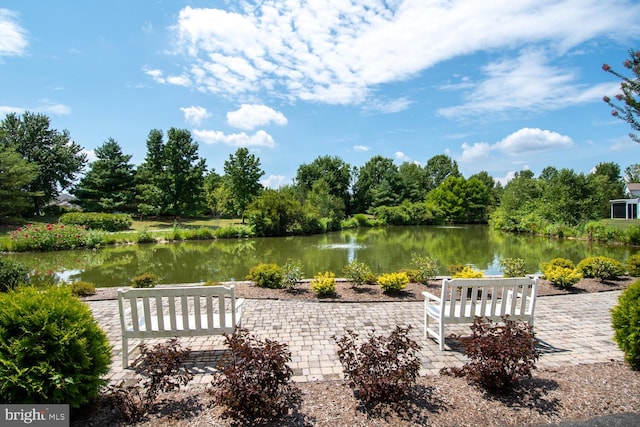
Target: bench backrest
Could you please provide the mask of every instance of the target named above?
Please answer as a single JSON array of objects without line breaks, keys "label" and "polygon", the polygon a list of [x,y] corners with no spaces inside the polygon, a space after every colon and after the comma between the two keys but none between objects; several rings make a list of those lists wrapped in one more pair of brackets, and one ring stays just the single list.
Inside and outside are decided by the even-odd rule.
[{"label": "bench backrest", "polygon": [[517,278],[444,279],[442,283],[441,308],[443,317],[461,317],[471,319],[478,315],[496,320],[500,320],[505,315],[515,318],[524,319],[533,319],[538,285],[538,277],[521,277]]},{"label": "bench backrest", "polygon": [[132,335],[141,334],[153,335],[155,333],[178,331],[182,334],[193,335],[201,334],[205,332],[218,334],[226,332],[232,333],[236,324],[236,310],[235,291],[234,287],[216,286],[182,286],[178,287],[162,287],[139,289],[119,289],[118,294],[118,301],[122,327]]}]

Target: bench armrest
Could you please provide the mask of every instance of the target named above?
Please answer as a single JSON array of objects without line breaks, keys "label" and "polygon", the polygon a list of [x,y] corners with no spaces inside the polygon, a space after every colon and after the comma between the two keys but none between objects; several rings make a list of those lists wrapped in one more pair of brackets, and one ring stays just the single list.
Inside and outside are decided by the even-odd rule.
[{"label": "bench armrest", "polygon": [[441,301],[441,298],[435,295],[428,292],[422,292],[422,294],[425,298],[426,301],[432,301],[432,300],[438,303],[442,302]]}]

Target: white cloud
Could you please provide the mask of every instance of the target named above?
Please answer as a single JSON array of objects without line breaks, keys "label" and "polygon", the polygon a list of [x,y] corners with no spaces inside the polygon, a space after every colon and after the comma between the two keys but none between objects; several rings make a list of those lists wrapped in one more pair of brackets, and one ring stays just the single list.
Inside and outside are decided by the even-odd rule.
[{"label": "white cloud", "polygon": [[269,175],[267,178],[260,181],[263,186],[269,188],[276,189],[281,187],[286,184],[285,183],[285,179],[286,180],[285,176],[279,175]]},{"label": "white cloud", "polygon": [[26,37],[26,32],[16,21],[17,14],[7,9],[0,8],[0,56],[20,56],[26,53],[26,49],[28,45]]},{"label": "white cloud", "polygon": [[405,97],[389,101],[383,101],[375,100],[366,103],[363,107],[363,111],[370,113],[395,113],[400,112],[409,108],[413,102]]},{"label": "white cloud", "polygon": [[515,177],[515,171],[510,171],[503,177],[494,178],[495,181],[500,182],[502,186],[504,186]]},{"label": "white cloud", "polygon": [[211,114],[208,112],[206,108],[198,106],[193,106],[189,107],[181,107],[180,109],[184,114],[186,122],[192,125],[199,126],[202,122],[204,120],[210,117]]},{"label": "white cloud", "polygon": [[[600,36],[634,39],[639,34],[640,4],[633,2],[610,3],[599,0],[495,0],[488,2],[461,0],[454,2],[383,0],[357,0],[337,2],[290,0],[249,0],[236,4],[234,11],[186,6],[180,12],[173,29],[175,36],[175,51],[188,57],[182,70],[199,90],[228,95],[266,93],[279,93],[286,98],[334,104],[375,104],[376,93],[380,85],[404,80],[449,59],[482,51],[514,51],[533,44],[546,46],[553,57],[559,57],[575,46]],[[488,80],[476,86],[467,106],[478,100],[486,109],[493,98],[499,100],[498,108],[507,108],[510,86],[504,96],[497,96],[495,82],[504,81],[512,84],[523,78],[536,79],[515,90],[515,97],[533,108],[547,101],[558,102],[557,89],[569,86],[572,90],[568,97],[577,100],[591,97],[595,90],[570,85],[571,71],[562,71],[542,62],[527,74],[525,66],[531,64],[530,55],[519,60],[490,64],[486,70]],[[407,101],[386,103],[387,112],[407,107]],[[553,97],[535,92],[536,87],[553,90]],[[533,104],[523,96],[531,90],[535,95]],[[509,65],[515,65],[518,70],[508,71]],[[461,84],[469,86],[470,82],[463,80]],[[443,115],[454,113],[445,109]]]},{"label": "white cloud", "polygon": [[567,148],[572,146],[573,142],[571,138],[552,131],[533,128],[522,128],[506,137],[492,146],[492,149],[500,151],[510,155],[520,155],[545,151],[561,148]]},{"label": "white cloud", "polygon": [[205,143],[210,144],[222,143],[236,147],[252,147],[259,146],[272,148],[276,145],[272,137],[268,133],[263,130],[258,131],[252,135],[248,135],[244,132],[231,134],[225,134],[224,132],[212,130],[199,130],[195,129],[192,133],[199,140]]},{"label": "white cloud", "polygon": [[408,156],[404,153],[400,151],[398,151],[394,153],[395,159],[401,162],[413,162],[413,160]]},{"label": "white cloud", "polygon": [[242,104],[238,110],[227,113],[227,121],[229,125],[240,129],[251,130],[257,127],[271,124],[284,125],[288,123],[287,119],[282,113],[264,105],[246,104]]},{"label": "white cloud", "polygon": [[618,85],[614,83],[602,83],[590,87],[574,83],[579,79],[574,71],[548,65],[551,59],[548,53],[538,50],[528,50],[523,52],[516,58],[511,58],[491,63],[484,67],[485,80],[473,86],[473,90],[464,96],[465,102],[461,105],[439,109],[437,113],[449,118],[463,118],[469,116],[478,116],[488,113],[508,114],[512,115],[520,111],[553,110],[573,105],[595,101],[602,98],[602,94],[614,92]]},{"label": "white cloud", "polygon": [[468,145],[467,143],[463,143],[462,148],[463,151],[460,160],[463,162],[473,162],[481,160],[489,157],[491,149],[491,145],[487,143],[482,142],[480,143],[475,143],[472,145]]},{"label": "white cloud", "polygon": [[370,150],[370,147],[362,145],[355,145],[353,148],[354,151],[366,152]]},{"label": "white cloud", "polygon": [[28,111],[46,114],[63,115],[67,115],[71,114],[71,108],[67,105],[56,103],[52,103],[48,100],[44,99],[45,100],[40,100],[40,104],[34,107],[26,107],[4,106],[0,106],[0,115],[4,115],[12,113],[21,114]]},{"label": "white cloud", "polygon": [[184,75],[179,75],[181,76],[170,76],[166,78],[166,82],[169,84],[173,84],[174,85],[187,87],[191,85],[192,83],[188,76]]},{"label": "white cloud", "polygon": [[82,153],[86,154],[88,162],[89,163],[95,162],[97,159],[97,157],[94,150],[83,149],[82,152]]}]

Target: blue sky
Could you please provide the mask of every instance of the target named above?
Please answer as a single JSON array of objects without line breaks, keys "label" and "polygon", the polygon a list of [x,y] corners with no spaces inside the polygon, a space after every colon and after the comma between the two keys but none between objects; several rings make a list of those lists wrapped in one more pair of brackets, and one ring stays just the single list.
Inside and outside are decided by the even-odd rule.
[{"label": "blue sky", "polygon": [[298,166],[325,155],[336,156],[358,168],[375,155],[423,164],[433,156],[444,153],[457,161],[464,177],[484,170],[503,182],[516,171],[530,169],[537,175],[546,165],[587,173],[600,162],[615,162],[623,169],[640,161],[640,147],[629,139],[630,126],[613,116],[601,97],[618,93],[618,81],[600,68],[606,62],[621,72],[629,49],[640,49],[640,2],[589,0],[447,0],[311,0],[211,1],[113,0],[105,2],[5,0],[0,7],[0,115],[28,110],[49,115],[54,129],[68,129],[72,139],[89,152],[113,137],[137,165],[145,159],[147,134],[153,129],[183,128],[190,130],[207,165],[222,175],[224,161],[241,146],[260,157],[266,186],[291,184]]}]

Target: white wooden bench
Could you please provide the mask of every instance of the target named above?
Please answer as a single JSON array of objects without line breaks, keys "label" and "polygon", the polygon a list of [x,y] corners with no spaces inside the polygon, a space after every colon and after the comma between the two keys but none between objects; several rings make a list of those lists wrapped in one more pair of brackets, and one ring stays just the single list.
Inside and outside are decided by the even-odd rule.
[{"label": "white wooden bench", "polygon": [[216,286],[184,285],[182,286],[146,288],[142,289],[118,289],[118,299],[122,337],[123,368],[128,368],[128,340],[167,337],[219,335],[226,333],[233,333],[236,328],[241,326],[243,299],[235,299],[235,287]]},{"label": "white wooden bench", "polygon": [[444,350],[444,325],[448,323],[471,323],[477,316],[488,318],[494,321],[500,321],[507,314],[511,320],[524,320],[533,326],[535,303],[538,286],[538,277],[522,277],[519,278],[443,279],[441,293],[439,297],[427,292],[423,292],[424,300],[424,334],[426,339],[430,334],[438,341],[440,350]]}]

